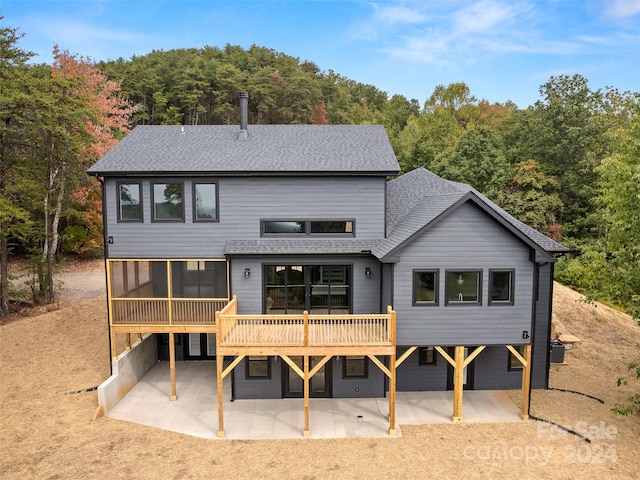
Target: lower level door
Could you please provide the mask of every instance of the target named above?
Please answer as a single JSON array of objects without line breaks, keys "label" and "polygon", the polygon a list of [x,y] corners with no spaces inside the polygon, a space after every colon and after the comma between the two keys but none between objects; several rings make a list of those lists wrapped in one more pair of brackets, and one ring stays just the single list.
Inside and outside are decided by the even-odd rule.
[{"label": "lower level door", "polygon": [[[463,390],[473,390],[474,388],[473,384],[474,374],[474,360],[468,365],[464,368],[463,373]],[[454,369],[449,363],[448,367],[447,382],[447,390],[454,390]],[[466,359],[470,352],[474,351],[476,347],[464,347],[464,358]],[[455,348],[451,347],[448,352],[452,358],[454,358]]]},{"label": "lower level door", "polygon": [[[304,395],[304,381],[287,363],[283,361],[283,397],[292,398],[302,398]],[[310,380],[310,397],[330,397],[331,393],[330,362],[327,362]],[[303,356],[290,356],[291,360],[302,370],[304,369]],[[324,357],[315,357],[310,357],[309,370],[313,369]]]},{"label": "lower level door", "polygon": [[215,334],[211,333],[190,333],[185,335],[186,339],[186,344],[185,360],[200,360],[215,359],[215,347],[216,345]]}]

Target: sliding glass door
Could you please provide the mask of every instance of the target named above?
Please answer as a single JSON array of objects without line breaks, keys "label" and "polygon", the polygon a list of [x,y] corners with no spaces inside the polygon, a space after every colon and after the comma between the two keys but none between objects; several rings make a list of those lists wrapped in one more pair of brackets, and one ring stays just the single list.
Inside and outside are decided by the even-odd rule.
[{"label": "sliding glass door", "polygon": [[268,314],[299,314],[306,310],[313,314],[347,314],[351,312],[351,265],[265,265],[264,270],[264,312]]}]

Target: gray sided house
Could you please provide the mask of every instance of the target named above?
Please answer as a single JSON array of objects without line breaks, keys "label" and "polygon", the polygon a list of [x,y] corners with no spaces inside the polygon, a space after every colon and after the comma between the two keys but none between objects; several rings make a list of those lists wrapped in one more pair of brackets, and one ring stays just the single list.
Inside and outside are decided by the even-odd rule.
[{"label": "gray sided house", "polygon": [[399,166],[382,125],[247,125],[245,112],[239,126],[138,126],[88,171],[102,181],[108,286],[110,334],[148,333],[157,344],[158,359],[172,361],[225,358],[232,361],[232,385],[234,398],[331,397],[381,397],[391,392],[435,390],[502,389],[547,386],[554,257],[567,249],[509,215],[470,186],[447,181],[422,168],[399,176]]}]

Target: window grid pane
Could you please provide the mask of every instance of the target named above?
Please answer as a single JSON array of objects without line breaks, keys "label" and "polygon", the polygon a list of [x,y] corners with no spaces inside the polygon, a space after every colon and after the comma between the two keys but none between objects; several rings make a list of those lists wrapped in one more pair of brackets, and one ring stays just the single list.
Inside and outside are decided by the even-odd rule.
[{"label": "window grid pane", "polygon": [[120,220],[141,220],[140,185],[136,183],[130,184],[119,184],[119,194]]},{"label": "window grid pane", "polygon": [[183,220],[182,195],[182,184],[178,183],[159,183],[153,185],[154,203],[154,219],[159,220]]},{"label": "window grid pane", "polygon": [[447,303],[466,303],[481,304],[481,271],[457,271],[455,272],[447,272]]},{"label": "window grid pane", "polygon": [[413,279],[413,304],[430,304],[434,305],[438,303],[438,271],[415,271]]},{"label": "window grid pane", "polygon": [[513,294],[513,271],[509,270],[504,271],[491,271],[491,282],[490,303],[507,304],[512,304],[514,299]]},{"label": "window grid pane", "polygon": [[217,196],[216,189],[217,185],[212,183],[207,184],[195,184],[195,197],[194,201],[195,207],[195,220],[208,220],[210,221],[217,220]]}]

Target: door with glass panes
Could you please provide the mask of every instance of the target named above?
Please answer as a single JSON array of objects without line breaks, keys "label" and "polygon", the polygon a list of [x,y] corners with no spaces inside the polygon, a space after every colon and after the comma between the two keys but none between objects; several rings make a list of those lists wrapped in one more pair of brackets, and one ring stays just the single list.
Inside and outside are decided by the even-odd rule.
[{"label": "door with glass panes", "polygon": [[305,310],[312,314],[349,314],[351,310],[351,265],[264,265],[264,300],[263,305],[264,313],[271,314],[300,314]]},{"label": "door with glass panes", "polygon": [[[319,370],[309,381],[309,393],[310,397],[318,398],[331,396],[331,362],[326,362]],[[304,381],[286,362],[282,362],[283,366],[283,397],[290,398],[302,398],[304,395]],[[311,356],[309,359],[309,370],[311,370],[325,357],[319,356]],[[291,356],[290,358],[302,371],[304,368],[304,361],[302,356]]]}]

